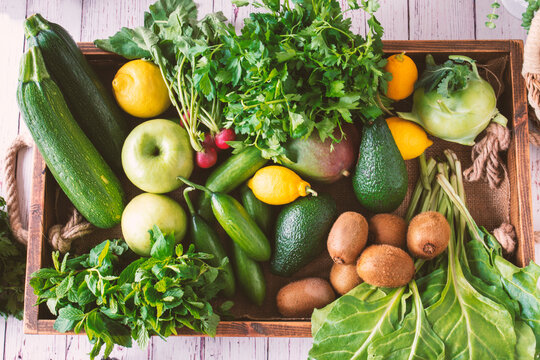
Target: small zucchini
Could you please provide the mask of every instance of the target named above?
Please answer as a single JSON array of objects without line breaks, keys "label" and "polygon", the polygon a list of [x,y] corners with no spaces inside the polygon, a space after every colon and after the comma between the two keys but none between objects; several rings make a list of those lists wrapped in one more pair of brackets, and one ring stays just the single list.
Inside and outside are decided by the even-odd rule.
[{"label": "small zucchini", "polygon": [[[215,267],[220,266],[227,255],[218,235],[212,227],[201,217],[197,215],[189,197],[188,192],[195,189],[189,187],[184,190],[184,197],[191,215],[190,237],[197,250],[214,255],[214,258],[208,260],[209,264]],[[228,298],[234,296],[235,290],[235,279],[231,263],[229,261],[223,268],[223,278],[226,285],[223,291]]]},{"label": "small zucchini", "polygon": [[237,243],[233,242],[233,249],[235,262],[234,263],[237,276],[239,283],[247,297],[254,303],[259,306],[261,306],[264,300],[266,293],[266,287],[264,275],[260,264],[248,257],[247,255]]},{"label": "small zucchini", "polygon": [[267,237],[238,201],[231,196],[222,193],[210,191],[208,188],[195,184],[183,177],[179,176],[177,177],[186,184],[209,194],[212,209],[215,217],[219,223],[232,240],[238,244],[246,253],[251,259],[259,261],[265,261],[269,260],[271,253],[270,245]]},{"label": "small zucchini", "polygon": [[68,107],[60,90],[47,71],[42,55],[38,47],[32,45],[23,56],[17,92],[17,101],[23,118],[38,148],[51,172],[64,192],[73,204],[90,223],[101,228],[109,228],[120,222],[124,206],[124,194],[118,179],[76,122]]},{"label": "small zucchini", "polygon": [[[205,187],[213,192],[228,193],[236,188],[241,184],[254,175],[256,171],[260,169],[269,160],[262,158],[260,150],[253,146],[251,146],[230,157],[222,164],[211,173],[206,182]],[[210,201],[210,195],[205,192],[199,197],[198,208],[198,213],[208,221],[212,221],[212,211]]]}]

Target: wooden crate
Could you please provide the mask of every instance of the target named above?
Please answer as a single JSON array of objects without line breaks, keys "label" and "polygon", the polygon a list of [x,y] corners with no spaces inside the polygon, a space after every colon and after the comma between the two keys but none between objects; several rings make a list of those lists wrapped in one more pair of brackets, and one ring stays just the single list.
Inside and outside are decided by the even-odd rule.
[{"label": "wooden crate", "polygon": [[[456,54],[467,55],[480,61],[486,61],[493,57],[507,55],[509,60],[504,78],[505,90],[499,101],[499,106],[508,118],[512,131],[512,139],[507,158],[508,171],[510,186],[510,204],[501,204],[501,206],[510,206],[510,220],[516,229],[518,244],[515,261],[520,266],[524,266],[534,259],[534,241],[533,237],[530,169],[529,158],[528,121],[526,91],[521,72],[523,57],[523,41],[384,41],[384,49],[386,53],[396,53],[405,51],[414,58],[419,58],[428,53],[441,56]],[[24,316],[24,332],[28,334],[55,334],[53,327],[54,320],[45,318],[47,308],[34,306],[36,298],[29,284],[30,275],[49,262],[51,250],[45,236],[54,216],[54,181],[38,151],[34,149],[34,167],[31,204],[29,220],[29,233]],[[277,321],[223,321],[219,324],[217,336],[261,336],[284,337],[309,337],[311,333],[308,319],[296,321],[281,319]],[[122,60],[116,55],[104,52],[90,43],[79,43],[80,47],[89,60],[117,65]],[[183,335],[198,335],[184,328],[178,332]]]}]

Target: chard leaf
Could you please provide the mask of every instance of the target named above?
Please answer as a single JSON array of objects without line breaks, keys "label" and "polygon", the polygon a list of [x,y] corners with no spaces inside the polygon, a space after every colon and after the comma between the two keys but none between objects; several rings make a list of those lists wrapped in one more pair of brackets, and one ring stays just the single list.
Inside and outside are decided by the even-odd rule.
[{"label": "chard leaf", "polygon": [[[371,301],[379,299],[387,295],[382,289],[372,286],[364,282],[353,289],[346,294],[346,295],[355,297],[363,301]],[[328,316],[330,312],[339,299],[320,309],[314,309],[311,319],[312,335],[314,337]]]},{"label": "chard leaf", "polygon": [[515,358],[519,360],[535,360],[536,344],[536,339],[532,329],[523,321],[516,321],[515,326],[517,341]]},{"label": "chard leaf", "polygon": [[540,354],[540,292],[537,287],[538,282],[540,275],[540,267],[532,261],[526,268],[519,268],[498,255],[495,255],[495,265],[502,275],[503,286],[508,294],[520,304],[520,318],[528,324],[532,329],[536,339],[536,352]]},{"label": "chard leaf", "polygon": [[414,305],[411,310],[405,317],[401,328],[393,332],[372,341],[368,348],[369,360],[406,359],[423,359],[430,360],[432,359],[441,360],[445,359],[445,349],[444,344],[432,329],[427,320],[422,302],[414,279],[410,285],[412,289],[414,301]]},{"label": "chard leaf", "polygon": [[395,331],[400,313],[399,309],[405,288],[401,287],[393,290],[385,296],[375,300],[369,299],[365,301],[351,295],[344,295],[336,301],[322,325],[315,334],[313,346],[309,353],[309,358],[321,360],[360,359],[367,360],[369,344],[377,338]]},{"label": "chard leaf", "polygon": [[[446,347],[447,358],[466,358],[471,360],[492,359],[513,359],[516,342],[513,320],[511,314],[501,305],[480,294],[466,279],[456,252],[456,242],[454,234],[452,233],[448,249],[448,273],[446,285],[438,301],[426,309],[427,317],[434,331],[442,340]],[[449,222],[453,228],[453,216],[449,215]]]}]

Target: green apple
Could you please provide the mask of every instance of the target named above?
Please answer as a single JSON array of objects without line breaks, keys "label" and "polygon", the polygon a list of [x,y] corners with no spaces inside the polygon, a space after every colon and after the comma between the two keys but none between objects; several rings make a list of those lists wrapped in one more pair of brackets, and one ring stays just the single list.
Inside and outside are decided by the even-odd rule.
[{"label": "green apple", "polygon": [[148,230],[152,229],[154,225],[158,225],[162,232],[167,234],[174,233],[177,244],[182,240],[186,233],[187,227],[187,218],[184,209],[174,200],[164,195],[153,194],[149,193],[143,193],[132,199],[125,208],[122,215],[121,226],[124,239],[132,251],[141,256],[149,256],[152,246]]},{"label": "green apple", "polygon": [[177,123],[164,119],[153,119],[145,122],[134,128],[125,140],[122,150],[122,166],[127,176],[132,183],[143,191],[153,193],[164,193],[172,191],[183,185],[177,176],[189,178],[193,169],[193,153],[187,131]]}]

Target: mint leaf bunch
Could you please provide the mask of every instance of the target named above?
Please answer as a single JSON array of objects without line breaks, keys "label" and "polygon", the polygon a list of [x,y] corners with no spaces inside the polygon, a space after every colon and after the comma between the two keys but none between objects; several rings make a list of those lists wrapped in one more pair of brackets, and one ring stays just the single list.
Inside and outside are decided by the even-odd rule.
[{"label": "mint leaf bunch", "polygon": [[53,327],[60,332],[73,331],[77,333],[84,330],[93,346],[90,356],[93,360],[98,355],[105,344],[104,357],[109,356],[115,344],[130,347],[134,338],[142,348],[146,346],[151,335],[157,335],[164,338],[177,333],[177,328],[185,327],[214,337],[220,318],[209,303],[223,287],[221,267],[213,267],[204,262],[213,255],[196,252],[192,244],[185,252],[182,244],[175,244],[174,235],[162,233],[155,225],[150,232],[152,243],[151,258],[138,258],[125,267],[121,267],[121,258],[128,248],[126,243],[121,240],[106,240],[95,247],[87,254],[71,259],[67,253],[60,262],[58,251],[53,253],[53,268],[43,268],[32,274],[30,283],[38,297],[37,304],[45,303],[52,314],[58,316]]}]

